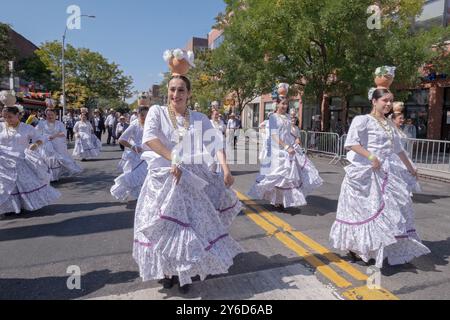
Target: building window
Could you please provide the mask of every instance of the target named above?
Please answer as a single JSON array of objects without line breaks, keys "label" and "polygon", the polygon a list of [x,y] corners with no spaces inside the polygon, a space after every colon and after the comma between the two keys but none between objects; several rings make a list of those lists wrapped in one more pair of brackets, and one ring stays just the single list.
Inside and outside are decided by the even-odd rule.
[{"label": "building window", "polygon": [[223,43],[224,39],[224,35],[223,34],[221,35],[213,41],[212,49],[216,49]]},{"label": "building window", "polygon": [[419,89],[417,90],[413,90],[409,96],[405,104],[406,114],[406,119],[412,119],[417,131],[417,139],[427,139],[428,123],[428,111],[429,89]]},{"label": "building window", "polygon": [[264,120],[268,119],[268,117],[269,113],[273,113],[275,111],[275,107],[273,102],[266,102],[264,105]]},{"label": "building window", "polygon": [[351,96],[349,100],[348,111],[348,120],[350,124],[353,119],[353,118],[359,115],[363,115],[368,114],[372,111],[372,106],[368,99],[366,97],[360,96],[354,95],[356,96]]}]

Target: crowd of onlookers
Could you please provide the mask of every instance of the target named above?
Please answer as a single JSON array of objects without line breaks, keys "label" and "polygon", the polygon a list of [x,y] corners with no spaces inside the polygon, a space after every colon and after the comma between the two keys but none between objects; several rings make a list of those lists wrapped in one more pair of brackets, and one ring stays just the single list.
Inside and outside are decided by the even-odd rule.
[{"label": "crowd of onlookers", "polygon": [[[129,113],[123,113],[117,112],[113,109],[109,109],[106,113],[99,109],[95,109],[90,116],[87,114],[94,129],[94,134],[101,140],[103,135],[107,134],[107,144],[111,144],[115,145],[121,135],[128,127],[130,123],[137,119],[137,112],[133,111]],[[88,109],[75,110],[70,109],[62,119],[67,131],[67,142],[74,142],[74,128],[76,123],[80,120],[81,113]],[[20,107],[20,121],[33,126],[36,127],[41,120],[45,120],[45,110],[25,110]],[[3,121],[0,111],[0,122]],[[60,120],[59,114],[56,120]]]}]

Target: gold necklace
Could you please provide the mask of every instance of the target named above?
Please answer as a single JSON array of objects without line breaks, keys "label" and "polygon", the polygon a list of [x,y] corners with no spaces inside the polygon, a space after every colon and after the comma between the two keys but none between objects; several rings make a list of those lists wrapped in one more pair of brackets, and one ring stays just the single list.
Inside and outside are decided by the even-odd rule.
[{"label": "gold necklace", "polygon": [[14,136],[17,132],[17,128],[19,127],[20,123],[20,121],[18,124],[14,126],[10,126],[9,124],[5,123],[6,127],[7,137],[8,135],[8,141],[11,137],[15,137]]},{"label": "gold necklace", "polygon": [[186,133],[189,129],[190,125],[190,111],[187,107],[185,110],[185,114],[183,116],[183,128],[179,128],[178,125],[174,108],[173,108],[170,104],[168,108],[169,116],[169,117],[172,123],[172,125],[176,131],[179,141],[181,141]]},{"label": "gold necklace", "polygon": [[394,136],[392,128],[389,124],[388,120],[387,119],[383,119],[385,120],[384,123],[379,118],[372,114],[371,115],[377,122],[385,132],[389,141],[390,141],[392,147],[393,145]]}]

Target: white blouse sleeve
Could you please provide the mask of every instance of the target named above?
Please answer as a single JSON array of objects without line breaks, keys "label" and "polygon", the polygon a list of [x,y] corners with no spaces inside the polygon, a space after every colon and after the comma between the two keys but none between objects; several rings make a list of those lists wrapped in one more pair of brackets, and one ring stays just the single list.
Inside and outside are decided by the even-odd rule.
[{"label": "white blouse sleeve", "polygon": [[393,150],[395,154],[398,154],[404,151],[401,141],[401,139],[400,135],[396,132],[394,128],[393,127],[394,133]]},{"label": "white blouse sleeve", "polygon": [[135,140],[136,130],[136,125],[132,124],[134,125],[131,125],[124,131],[120,137],[120,140],[125,141],[129,143],[130,143],[131,139]]},{"label": "white blouse sleeve", "polygon": [[349,130],[345,144],[345,148],[349,148],[353,146],[363,145],[367,145],[368,141],[368,130],[367,126],[368,124],[368,120],[367,116],[357,116],[353,120]]},{"label": "white blouse sleeve", "polygon": [[58,133],[62,133],[66,134],[66,129],[63,123],[59,121],[57,123],[57,131]]},{"label": "white blouse sleeve", "polygon": [[160,138],[162,134],[161,115],[162,110],[160,106],[153,106],[150,110],[146,118],[143,135],[142,142],[143,145],[149,142]]},{"label": "white blouse sleeve", "polygon": [[75,123],[73,130],[76,134],[77,133],[79,132],[79,124],[80,122],[79,121]]},{"label": "white blouse sleeve", "polygon": [[41,133],[35,128],[30,125],[29,124],[26,128],[28,137],[34,143],[36,143],[38,141],[43,141],[43,138]]}]

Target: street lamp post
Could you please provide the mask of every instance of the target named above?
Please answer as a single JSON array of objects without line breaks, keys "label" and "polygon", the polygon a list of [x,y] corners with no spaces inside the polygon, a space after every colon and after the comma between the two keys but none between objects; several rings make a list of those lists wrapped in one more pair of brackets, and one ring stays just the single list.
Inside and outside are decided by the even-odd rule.
[{"label": "street lamp post", "polygon": [[[65,45],[66,35],[68,28],[67,23],[66,26],[62,39],[62,97],[63,113],[61,119],[65,116],[66,112],[66,104],[65,83]],[[82,17],[95,18],[97,18],[95,16],[91,15],[81,15],[73,19],[77,19]]]}]

